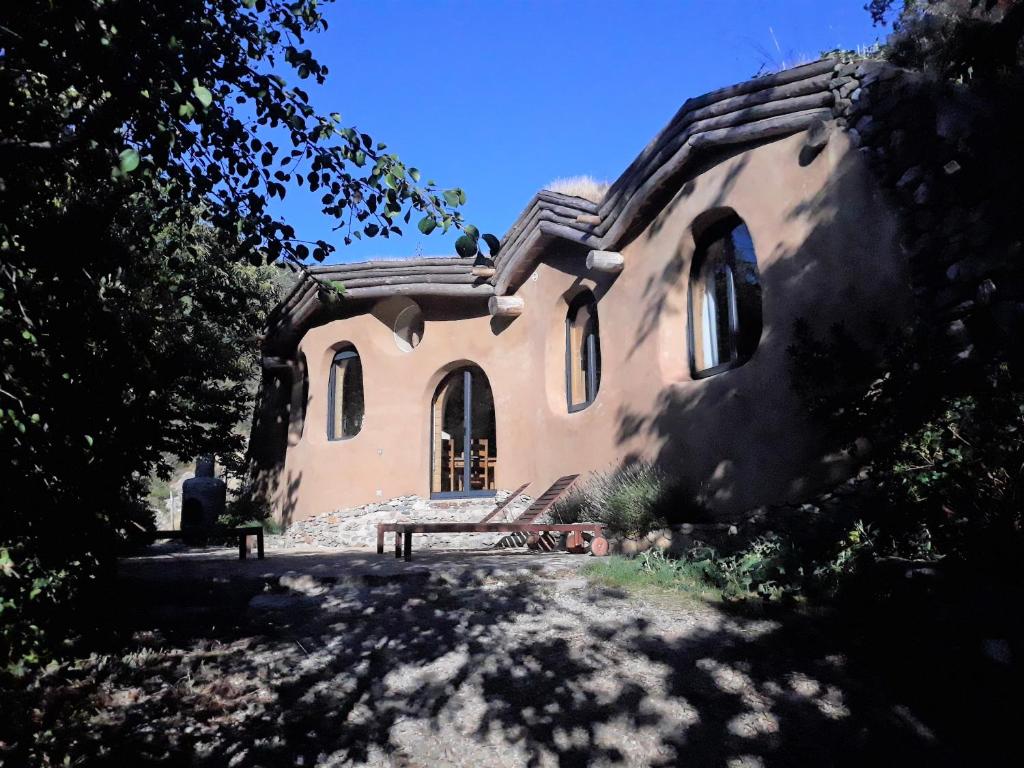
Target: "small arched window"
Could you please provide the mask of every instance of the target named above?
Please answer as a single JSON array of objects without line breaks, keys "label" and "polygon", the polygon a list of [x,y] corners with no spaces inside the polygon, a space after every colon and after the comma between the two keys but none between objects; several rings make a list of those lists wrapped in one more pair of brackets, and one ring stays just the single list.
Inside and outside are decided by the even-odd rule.
[{"label": "small arched window", "polygon": [[743,364],[754,354],[762,333],[762,293],[756,257],[751,236],[745,224],[734,212],[703,229],[697,239],[690,283],[689,330],[691,372],[695,378],[709,376]]},{"label": "small arched window", "polygon": [[597,305],[592,292],[584,291],[573,299],[569,305],[566,320],[566,384],[567,400],[569,412],[579,411],[591,404],[596,397],[599,388],[601,368]]},{"label": "small arched window", "polygon": [[328,440],[343,440],[353,437],[359,433],[363,422],[364,410],[363,378],[361,360],[357,351],[352,347],[336,353],[332,362],[329,378],[328,407]]}]

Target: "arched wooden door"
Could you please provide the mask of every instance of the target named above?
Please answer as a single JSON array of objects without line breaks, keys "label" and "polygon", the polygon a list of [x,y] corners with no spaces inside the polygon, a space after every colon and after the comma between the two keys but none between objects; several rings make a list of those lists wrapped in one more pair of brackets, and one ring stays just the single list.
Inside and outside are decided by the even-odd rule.
[{"label": "arched wooden door", "polygon": [[431,411],[432,424],[431,493],[432,498],[452,498],[494,494],[497,457],[496,427],[493,396],[486,375],[478,366],[467,366],[456,370],[447,375],[435,391]]}]

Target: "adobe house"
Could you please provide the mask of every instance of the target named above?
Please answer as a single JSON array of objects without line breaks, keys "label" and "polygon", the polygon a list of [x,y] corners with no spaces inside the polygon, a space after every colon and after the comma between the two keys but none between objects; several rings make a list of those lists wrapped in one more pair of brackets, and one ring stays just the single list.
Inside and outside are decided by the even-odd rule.
[{"label": "adobe house", "polygon": [[491,266],[459,258],[422,258],[315,267],[317,278],[345,283],[345,297],[331,300],[310,278],[302,281],[274,312],[264,347],[265,380],[252,440],[253,478],[286,523],[410,494],[438,500],[489,495],[533,480],[535,492],[566,473],[614,468],[639,458],[650,459],[707,496],[713,509],[725,516],[757,505],[794,499],[850,475],[859,457],[828,451],[794,388],[789,352],[798,320],[823,334],[836,323],[869,347],[882,327],[905,326],[914,310],[907,256],[899,244],[898,214],[848,124],[852,91],[864,67],[826,59],[690,99],[597,202],[548,191],[539,191],[505,235]]}]

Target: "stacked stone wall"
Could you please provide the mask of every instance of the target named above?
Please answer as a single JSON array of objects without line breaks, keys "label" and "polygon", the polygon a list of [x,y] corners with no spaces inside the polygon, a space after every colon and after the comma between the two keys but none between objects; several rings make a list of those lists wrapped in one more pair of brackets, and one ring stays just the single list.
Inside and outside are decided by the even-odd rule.
[{"label": "stacked stone wall", "polygon": [[[340,509],[290,524],[281,541],[284,546],[338,548],[369,550],[376,547],[376,527],[378,523],[405,522],[477,522],[507,498],[509,491],[499,491],[495,497],[480,497],[468,499],[432,500],[413,495],[400,497],[351,509]],[[416,536],[415,549],[470,549],[495,546],[508,538],[503,534],[476,533],[440,534]],[[529,496],[520,496],[491,521],[502,522],[518,516],[532,501]],[[390,539],[385,544],[389,548],[394,545]]]},{"label": "stacked stone wall", "polygon": [[1019,179],[1023,170],[1021,144],[1003,104],[1013,101],[1012,94],[941,81],[918,72],[906,71],[880,61],[837,62],[831,84],[837,126],[845,129],[895,202],[901,217],[901,247],[908,258],[919,317],[927,334],[953,361],[964,361],[994,352],[1014,351],[1016,339],[1024,328],[1024,252],[1021,241],[1022,224]]}]

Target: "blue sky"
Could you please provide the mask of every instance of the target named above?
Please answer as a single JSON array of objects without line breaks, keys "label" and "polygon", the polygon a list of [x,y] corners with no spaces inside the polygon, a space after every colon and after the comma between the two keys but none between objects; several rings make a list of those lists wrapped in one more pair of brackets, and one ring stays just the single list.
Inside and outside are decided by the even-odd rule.
[{"label": "blue sky", "polygon": [[[613,181],[687,98],[752,77],[762,68],[774,69],[817,58],[823,50],[872,44],[884,31],[872,25],[863,0],[589,0],[558,1],[436,0],[343,0],[325,7],[330,30],[307,40],[317,57],[332,69],[326,85],[309,89],[319,111],[340,111],[344,124],[357,126],[445,187],[461,186],[468,194],[465,217],[483,231],[503,235],[533,194],[555,178],[584,174]],[[345,247],[314,200],[294,189],[278,208],[306,238],[325,238],[339,247],[330,261],[358,261],[376,257],[454,254],[454,236],[422,236],[412,225],[403,238],[367,240]]]}]

